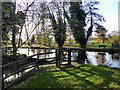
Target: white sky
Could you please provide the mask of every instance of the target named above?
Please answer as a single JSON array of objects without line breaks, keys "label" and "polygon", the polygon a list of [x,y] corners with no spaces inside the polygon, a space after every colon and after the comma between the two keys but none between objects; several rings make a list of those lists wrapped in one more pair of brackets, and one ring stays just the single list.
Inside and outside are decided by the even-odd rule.
[{"label": "white sky", "polygon": [[101,2],[100,3],[98,7],[99,7],[99,11],[98,11],[103,17],[104,15],[104,17],[106,21],[106,22],[103,23],[103,25],[108,31],[108,33],[110,33],[114,30],[118,30],[118,4],[119,0],[97,0]]},{"label": "white sky", "polygon": [[[118,30],[118,4],[119,0],[97,0],[100,2],[98,6],[97,7],[99,8],[98,13],[101,14],[105,19],[107,21],[102,23],[102,24],[108,31],[108,33],[110,33],[115,30],[119,31]],[[16,0],[18,1],[20,0]]]}]

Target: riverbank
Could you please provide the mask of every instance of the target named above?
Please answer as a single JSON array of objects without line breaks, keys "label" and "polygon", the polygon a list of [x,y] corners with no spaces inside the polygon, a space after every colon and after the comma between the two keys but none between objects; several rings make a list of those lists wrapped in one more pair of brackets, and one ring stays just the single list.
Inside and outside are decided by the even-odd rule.
[{"label": "riverbank", "polygon": [[80,64],[74,63],[76,64],[68,65],[62,65],[61,68],[58,68],[53,65],[50,66],[48,65],[41,66],[39,71],[37,72],[35,76],[33,76],[19,84],[13,87],[14,88],[81,88],[79,89],[86,88],[120,88],[120,69],[113,68],[109,68],[104,66],[96,66],[88,64]]},{"label": "riverbank", "polygon": [[[106,48],[107,49],[111,49],[112,48],[112,44],[108,43],[110,44],[104,43],[106,44],[99,43],[101,44],[94,44],[88,43],[86,46],[86,48],[94,48],[99,49],[99,45],[106,45],[105,49]],[[22,47],[46,47],[44,48],[51,47],[57,47],[57,44],[56,43],[52,43],[52,45],[51,43],[49,47],[49,45],[38,44],[34,44],[30,45],[26,44],[22,45]],[[71,47],[75,48],[75,47],[79,48],[79,44],[64,44],[63,48],[64,47]],[[3,46],[6,47],[12,47],[12,45],[6,45],[8,46]],[[117,49],[120,49],[120,47],[118,48],[114,47]],[[103,48],[102,47],[102,49],[103,49]]]},{"label": "riverbank", "polygon": [[[112,48],[111,44],[104,44],[105,45],[106,45],[105,49],[104,47],[99,48],[98,46],[100,45],[104,45],[102,44],[87,44],[87,46],[85,50],[88,51],[90,51],[103,52],[116,53],[120,52],[120,47],[118,48]],[[22,48],[28,48],[37,49],[41,49],[48,48],[49,50],[49,48],[53,49],[57,48],[57,44],[51,44],[51,46],[38,44],[34,44],[30,46],[26,44],[21,47]],[[74,46],[75,45],[72,46],[68,45],[64,45],[63,48],[68,48],[74,50],[78,50],[76,49],[84,50],[82,49],[81,47],[80,49],[78,45]],[[9,45],[8,44],[7,48],[11,48],[13,46]]]}]

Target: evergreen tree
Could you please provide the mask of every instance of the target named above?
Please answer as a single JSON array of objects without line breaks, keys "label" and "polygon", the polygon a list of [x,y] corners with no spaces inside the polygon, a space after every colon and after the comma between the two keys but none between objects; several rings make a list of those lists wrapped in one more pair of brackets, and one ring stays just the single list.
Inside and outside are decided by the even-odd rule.
[{"label": "evergreen tree", "polygon": [[[84,5],[86,6],[81,5],[79,2],[71,2],[70,4],[69,11],[70,15],[67,14],[67,12],[63,6],[64,12],[64,14],[68,21],[70,27],[73,33],[73,35],[75,39],[80,45],[81,48],[86,48],[86,45],[89,38],[92,34],[93,30],[93,24],[94,26],[99,24],[96,22],[100,21],[98,20],[103,21],[104,19],[101,15],[96,13],[96,12],[94,11],[99,9],[94,7],[96,6],[93,5],[96,5],[100,2],[95,1],[93,2],[89,2],[86,4]],[[88,27],[89,24],[89,28],[87,29],[85,29],[86,25]]]}]

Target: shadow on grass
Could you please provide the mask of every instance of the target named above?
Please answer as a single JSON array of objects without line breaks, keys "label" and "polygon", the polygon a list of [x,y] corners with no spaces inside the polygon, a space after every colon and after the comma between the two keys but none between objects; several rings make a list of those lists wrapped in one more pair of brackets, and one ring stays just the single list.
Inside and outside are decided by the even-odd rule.
[{"label": "shadow on grass", "polygon": [[21,85],[15,86],[18,88],[50,88],[120,88],[120,71],[115,69],[111,69],[106,67],[99,67],[87,64],[83,64],[78,66],[68,65],[63,66],[65,67],[57,68],[52,68],[48,67],[45,69],[46,68],[41,68],[39,72],[38,72],[36,76],[32,77],[20,84]]},{"label": "shadow on grass", "polygon": [[[92,65],[82,64],[84,65],[77,66],[79,67],[72,66],[74,70],[70,70],[69,68],[60,68],[60,70],[65,72],[71,75],[72,76],[73,76],[79,80],[80,80],[84,83],[80,85],[84,86],[82,87],[93,88],[104,88],[102,87],[109,88],[120,88],[120,79],[118,78],[117,77],[120,77],[120,74],[114,74],[116,73],[112,71],[111,70],[102,68],[96,67]],[[115,77],[116,75],[118,76],[116,77]]]}]

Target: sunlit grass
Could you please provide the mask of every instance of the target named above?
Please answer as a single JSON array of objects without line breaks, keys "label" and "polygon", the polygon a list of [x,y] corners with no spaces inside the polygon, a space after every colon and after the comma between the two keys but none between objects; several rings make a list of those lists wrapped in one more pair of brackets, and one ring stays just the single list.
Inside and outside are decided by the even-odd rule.
[{"label": "sunlit grass", "polygon": [[[89,43],[86,45],[86,48],[94,48],[92,49],[96,48],[94,49],[99,49],[98,45],[99,46],[100,45],[106,45],[105,49],[111,49],[112,48],[112,44],[111,43],[107,44],[107,43],[102,44],[104,43],[97,44],[93,44]],[[25,44],[21,46],[24,47],[30,47],[28,48],[33,47],[38,47],[45,48],[49,48],[49,45],[37,44],[27,45],[29,44]],[[64,46],[62,47],[69,48],[79,48],[79,44],[64,44]],[[53,47],[57,47],[58,45],[55,43],[51,43],[52,48]],[[7,45],[7,47],[12,47],[12,45]],[[120,47],[118,48],[115,47],[114,49],[120,49]],[[100,49],[104,49],[104,47],[101,47]],[[4,47],[6,47],[5,45]]]},{"label": "sunlit grass", "polygon": [[64,66],[60,68],[52,67],[51,69],[48,65],[48,67],[40,67],[40,69],[37,73],[37,75],[32,77],[25,81],[24,81],[20,84],[14,87],[15,88],[120,88],[120,69],[115,69],[102,66],[95,66],[88,64],[84,64],[80,65],[75,65],[77,66],[70,65]]}]

